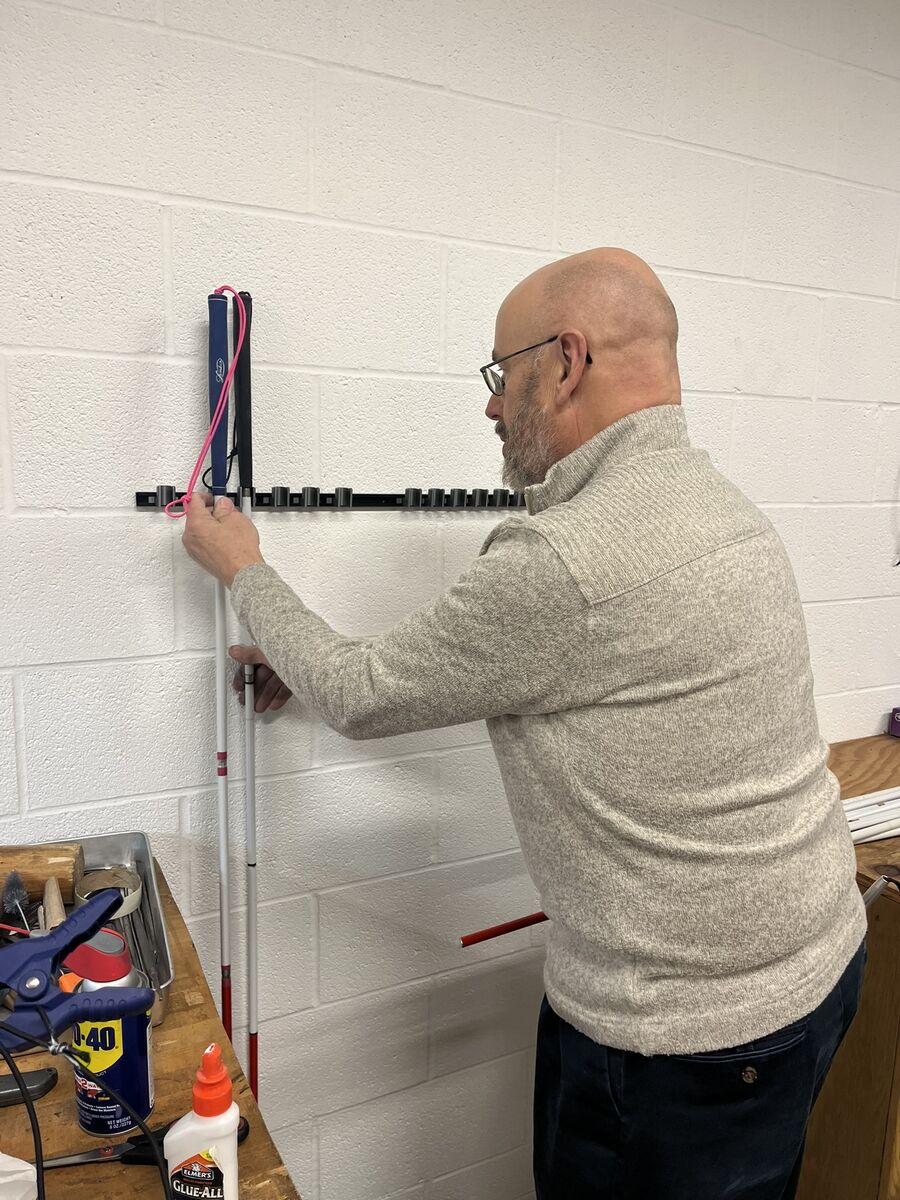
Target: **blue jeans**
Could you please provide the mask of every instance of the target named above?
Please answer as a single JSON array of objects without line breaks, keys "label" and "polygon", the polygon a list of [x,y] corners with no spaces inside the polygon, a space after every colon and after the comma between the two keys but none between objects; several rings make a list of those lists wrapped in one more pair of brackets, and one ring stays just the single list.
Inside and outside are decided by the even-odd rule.
[{"label": "blue jeans", "polygon": [[557,1016],[544,997],[539,1021],[535,1090],[534,1168],[537,1200],[792,1200],[797,1189],[809,1116],[833,1058],[858,1008],[866,955],[865,942],[854,955],[837,985],[816,1010],[778,1031],[738,1047],[694,1054],[646,1056],[597,1044]]}]

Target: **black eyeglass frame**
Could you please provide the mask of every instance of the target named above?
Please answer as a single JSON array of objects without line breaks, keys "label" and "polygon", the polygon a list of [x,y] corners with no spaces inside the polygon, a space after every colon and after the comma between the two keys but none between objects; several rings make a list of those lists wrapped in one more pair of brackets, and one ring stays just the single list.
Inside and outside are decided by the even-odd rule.
[{"label": "black eyeglass frame", "polygon": [[[502,395],[505,389],[505,376],[493,369],[512,358],[555,342],[561,336],[557,334],[520,350],[492,361],[479,369],[491,394],[497,396]],[[586,356],[586,363],[590,365],[592,360],[589,352]]]}]

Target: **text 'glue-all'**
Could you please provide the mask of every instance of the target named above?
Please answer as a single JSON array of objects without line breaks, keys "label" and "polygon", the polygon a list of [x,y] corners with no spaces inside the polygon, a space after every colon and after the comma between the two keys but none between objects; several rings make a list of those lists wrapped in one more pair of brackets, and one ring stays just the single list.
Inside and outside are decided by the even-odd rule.
[{"label": "text 'glue-all'", "polygon": [[203,1052],[202,1061],[194,1082],[192,1110],[171,1126],[165,1137],[163,1148],[172,1189],[175,1196],[189,1197],[193,1200],[238,1200],[238,1169],[237,1136],[240,1117],[238,1106],[233,1100],[231,1079],[223,1063],[220,1045],[213,1043]]}]

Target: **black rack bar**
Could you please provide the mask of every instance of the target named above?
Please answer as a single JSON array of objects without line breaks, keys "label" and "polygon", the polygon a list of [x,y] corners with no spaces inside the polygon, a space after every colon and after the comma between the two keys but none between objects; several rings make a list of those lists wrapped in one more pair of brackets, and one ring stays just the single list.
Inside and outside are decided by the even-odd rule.
[{"label": "black rack bar", "polygon": [[[338,488],[331,492],[322,491],[316,487],[305,487],[298,491],[291,491],[286,487],[274,487],[270,491],[253,491],[252,506],[253,510],[288,511],[379,511],[387,509],[406,511],[435,511],[510,510],[526,508],[524,492],[505,489],[474,489],[408,488],[402,493],[355,493],[352,488]],[[160,510],[171,501],[184,498],[185,493],[167,485],[158,485],[154,491],[135,492],[135,508]],[[239,502],[238,492],[226,492],[236,506]]]}]

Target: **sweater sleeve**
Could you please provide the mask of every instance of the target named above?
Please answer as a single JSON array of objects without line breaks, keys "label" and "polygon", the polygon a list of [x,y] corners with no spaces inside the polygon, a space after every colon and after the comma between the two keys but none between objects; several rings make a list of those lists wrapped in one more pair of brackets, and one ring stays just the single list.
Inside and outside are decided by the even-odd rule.
[{"label": "sweater sleeve", "polygon": [[319,712],[326,723],[349,739],[373,738],[511,714],[548,711],[565,706],[567,666],[578,652],[571,635],[573,621],[586,605],[580,591],[554,549],[525,523],[508,522],[496,529],[478,559],[460,580],[434,601],[378,636],[362,639],[342,636],[310,610],[269,565],[255,564],[240,570],[232,584],[232,603],[239,620],[248,628],[280,677],[302,701]]}]

